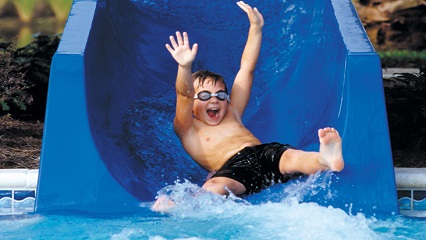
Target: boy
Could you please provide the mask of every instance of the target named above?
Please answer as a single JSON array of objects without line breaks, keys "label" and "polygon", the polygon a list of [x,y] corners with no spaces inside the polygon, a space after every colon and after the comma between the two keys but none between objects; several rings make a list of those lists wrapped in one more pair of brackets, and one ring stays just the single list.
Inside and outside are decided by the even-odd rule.
[{"label": "boy", "polygon": [[[240,0],[237,5],[247,13],[250,23],[247,41],[242,55],[240,68],[235,78],[230,97],[224,81],[220,75],[204,70],[191,74],[191,67],[197,53],[198,47],[197,43],[190,47],[187,33],[176,32],[176,39],[170,35],[171,46],[166,43],[166,47],[178,64],[178,71],[176,81],[176,91],[177,95],[176,114],[174,121],[174,128],[186,152],[202,167],[210,172],[207,180],[202,187],[207,190],[222,195],[228,195],[230,190],[235,195],[256,193],[275,183],[288,181],[293,173],[313,174],[322,170],[342,171],[344,164],[342,154],[341,139],[337,131],[332,128],[319,129],[318,133],[320,144],[320,152],[307,152],[294,149],[290,146],[277,143],[263,144],[243,125],[241,118],[249,101],[255,67],[257,62],[261,46],[264,21],[261,12]],[[154,205],[153,210],[165,210],[174,204],[160,197]]]}]

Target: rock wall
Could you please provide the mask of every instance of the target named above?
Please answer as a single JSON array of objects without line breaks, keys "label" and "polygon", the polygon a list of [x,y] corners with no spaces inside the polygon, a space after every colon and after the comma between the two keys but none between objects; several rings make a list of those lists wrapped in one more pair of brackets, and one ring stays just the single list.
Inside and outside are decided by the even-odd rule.
[{"label": "rock wall", "polygon": [[352,0],[353,3],[372,43],[377,51],[396,50],[413,50],[415,51],[426,50],[426,0]]}]

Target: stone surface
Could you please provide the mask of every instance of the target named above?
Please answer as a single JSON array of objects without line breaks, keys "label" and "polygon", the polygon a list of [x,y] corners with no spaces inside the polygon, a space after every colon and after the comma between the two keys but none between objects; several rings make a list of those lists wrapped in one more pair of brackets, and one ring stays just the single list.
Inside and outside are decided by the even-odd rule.
[{"label": "stone surface", "polygon": [[397,50],[412,50],[417,51],[426,49],[426,0],[353,0],[354,5],[370,39],[376,51]]}]

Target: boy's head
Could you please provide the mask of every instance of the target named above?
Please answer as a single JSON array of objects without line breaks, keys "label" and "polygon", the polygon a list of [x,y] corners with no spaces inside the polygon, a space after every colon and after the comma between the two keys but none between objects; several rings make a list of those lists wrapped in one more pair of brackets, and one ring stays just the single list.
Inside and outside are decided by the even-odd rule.
[{"label": "boy's head", "polygon": [[194,97],[193,113],[194,117],[208,125],[218,125],[223,119],[227,111],[229,105],[229,101],[228,90],[226,86],[225,82],[222,76],[218,74],[211,72],[207,70],[201,70],[192,74],[194,81],[195,96]]},{"label": "boy's head", "polygon": [[194,87],[196,89],[200,87],[203,87],[205,82],[211,83],[214,85],[218,84],[223,84],[225,93],[228,93],[228,90],[225,82],[223,77],[219,74],[206,70],[200,70],[198,71],[193,73],[192,76],[195,84],[197,82],[198,83],[197,87],[194,83]]}]

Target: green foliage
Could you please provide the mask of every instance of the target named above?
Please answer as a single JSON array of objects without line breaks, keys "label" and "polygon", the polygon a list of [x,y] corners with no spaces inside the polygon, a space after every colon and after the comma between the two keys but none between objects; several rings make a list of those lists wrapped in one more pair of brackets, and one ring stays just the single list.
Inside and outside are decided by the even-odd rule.
[{"label": "green foliage", "polygon": [[414,51],[404,50],[401,50],[397,51],[392,51],[378,52],[379,56],[380,56],[383,68],[400,67],[417,67],[426,66],[426,51]]},{"label": "green foliage", "polygon": [[[1,81],[2,86],[5,85],[5,91],[2,87],[2,96],[8,94],[9,97],[3,101],[0,111],[0,115],[10,114],[14,117],[26,120],[44,120],[45,107],[47,96],[47,90],[50,71],[50,66],[51,60],[58,46],[60,40],[60,36],[50,36],[40,35],[34,37],[34,41],[26,46],[15,50],[12,43],[2,43],[4,53],[1,58],[4,63],[0,68]],[[16,106],[14,109],[11,103]],[[11,95],[13,89],[14,95]]]},{"label": "green foliage", "polygon": [[67,18],[73,1],[71,0],[47,0],[47,1],[49,4],[57,19],[64,22]]},{"label": "green foliage", "polygon": [[36,0],[12,0],[13,5],[14,4],[20,18],[23,22],[30,22],[34,12],[34,8],[36,4]]},{"label": "green foliage", "polygon": [[392,80],[402,83],[397,87],[385,89],[386,99],[388,114],[389,126],[391,134],[392,148],[400,150],[407,149],[417,151],[426,149],[426,81],[425,68],[421,68],[419,73],[396,73]]}]

